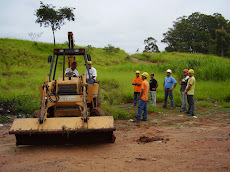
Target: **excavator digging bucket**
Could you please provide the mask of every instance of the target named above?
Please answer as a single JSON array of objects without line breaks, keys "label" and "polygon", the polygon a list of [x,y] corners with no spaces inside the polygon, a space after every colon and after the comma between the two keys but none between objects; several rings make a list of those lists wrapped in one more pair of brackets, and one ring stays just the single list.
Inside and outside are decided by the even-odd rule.
[{"label": "excavator digging bucket", "polygon": [[16,138],[16,145],[46,145],[50,144],[54,145],[65,144],[91,143],[100,142],[109,142],[113,143],[115,141],[115,137],[112,132],[116,130],[115,128],[113,116],[96,116],[92,117],[88,117],[87,123],[86,121],[85,123],[82,117],[68,117],[50,118],[46,118],[42,124],[39,123],[39,118],[35,118],[15,119],[11,128],[9,132],[11,134],[15,134]]}]

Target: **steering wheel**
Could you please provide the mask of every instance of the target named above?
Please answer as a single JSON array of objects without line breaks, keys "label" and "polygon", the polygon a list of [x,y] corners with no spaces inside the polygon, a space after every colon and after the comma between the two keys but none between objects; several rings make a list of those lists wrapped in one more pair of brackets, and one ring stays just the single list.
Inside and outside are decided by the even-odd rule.
[{"label": "steering wheel", "polygon": [[76,76],[75,73],[71,72],[69,72],[64,75],[67,77],[75,77]]}]

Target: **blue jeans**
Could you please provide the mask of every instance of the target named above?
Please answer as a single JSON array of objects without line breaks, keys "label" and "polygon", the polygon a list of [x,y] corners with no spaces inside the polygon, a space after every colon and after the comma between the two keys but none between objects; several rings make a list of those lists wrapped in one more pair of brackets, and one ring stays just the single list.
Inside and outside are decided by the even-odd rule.
[{"label": "blue jeans", "polygon": [[134,92],[134,106],[138,105],[137,104],[137,99],[139,99],[140,93],[141,92]]},{"label": "blue jeans", "polygon": [[190,113],[190,116],[194,116],[195,107],[194,100],[194,95],[187,95],[187,98],[189,106],[187,113]]},{"label": "blue jeans", "polygon": [[174,102],[173,95],[173,91],[168,88],[165,88],[164,101],[163,108],[166,108],[168,99],[168,95],[169,96],[171,103],[171,107],[175,107]]},{"label": "blue jeans", "polygon": [[138,114],[136,116],[136,121],[141,121],[142,110],[143,112],[144,110],[143,115],[143,120],[146,120],[147,122],[147,101],[143,101],[141,98],[138,102]]},{"label": "blue jeans", "polygon": [[184,111],[182,110],[187,110],[187,104],[186,99],[187,101],[187,96],[184,91],[181,91],[181,99],[182,103],[181,110]]},{"label": "blue jeans", "polygon": [[88,84],[94,84],[95,83],[95,79],[89,79],[88,82]]}]

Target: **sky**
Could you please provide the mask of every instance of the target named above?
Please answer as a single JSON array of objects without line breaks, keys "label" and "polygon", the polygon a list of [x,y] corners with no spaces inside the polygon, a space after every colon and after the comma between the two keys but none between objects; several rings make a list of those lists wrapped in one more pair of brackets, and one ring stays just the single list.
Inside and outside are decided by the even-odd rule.
[{"label": "sky", "polygon": [[[140,0],[68,0],[43,0],[43,4],[51,4],[57,7],[56,9],[67,6],[70,7],[74,7],[75,21],[66,21],[66,25],[62,26],[61,29],[55,32],[56,40],[57,43],[63,43],[68,40],[67,33],[68,31],[72,31],[74,35],[75,44],[83,46],[91,45],[95,47],[103,48],[109,44],[111,44],[124,50],[130,54],[135,53],[138,48],[142,52],[144,48],[144,40],[149,37],[154,37],[157,41],[157,45],[162,52],[167,45],[160,42],[164,38],[162,34],[166,32],[173,26],[173,21],[182,16],[189,16],[194,12],[198,12],[209,15],[216,13],[222,14],[226,19],[230,20],[230,0]],[[40,42],[53,42],[53,37],[51,27],[41,27],[36,22],[35,10],[40,7],[40,0],[0,0],[0,38],[11,38],[27,40],[31,40],[28,34],[29,32],[38,33],[44,32],[38,40]]]}]

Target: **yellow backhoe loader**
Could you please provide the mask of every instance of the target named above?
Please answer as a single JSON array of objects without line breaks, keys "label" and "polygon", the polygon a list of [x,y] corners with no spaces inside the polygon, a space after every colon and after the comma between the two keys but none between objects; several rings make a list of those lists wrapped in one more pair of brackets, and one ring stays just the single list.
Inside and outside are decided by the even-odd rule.
[{"label": "yellow backhoe loader", "polygon": [[[66,61],[68,56],[68,67],[78,58],[84,58],[86,68],[90,74],[88,65],[88,61],[91,61],[91,55],[85,53],[85,49],[74,49],[73,33],[68,31],[69,49],[54,49],[53,56],[49,56],[48,62],[51,62],[51,66],[49,74],[46,76],[46,80],[40,88],[41,108],[41,112],[39,118],[31,118],[15,119],[9,132],[11,134],[15,134],[16,138],[16,145],[30,145],[53,144],[74,144],[84,142],[114,142],[115,140],[113,133],[116,129],[114,124],[114,120],[112,116],[106,116],[100,108],[99,82],[91,83],[89,79],[87,83],[85,74],[75,77],[69,73],[66,77],[65,71]],[[62,78],[55,79],[58,62],[58,58],[62,60],[62,66],[63,74]]]}]

